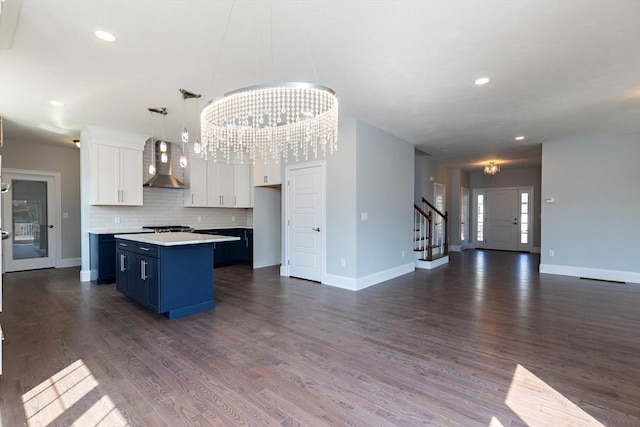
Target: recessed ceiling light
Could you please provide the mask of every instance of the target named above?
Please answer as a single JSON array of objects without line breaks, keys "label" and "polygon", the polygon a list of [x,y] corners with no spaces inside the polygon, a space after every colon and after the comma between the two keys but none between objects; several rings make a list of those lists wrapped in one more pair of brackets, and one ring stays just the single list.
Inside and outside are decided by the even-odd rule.
[{"label": "recessed ceiling light", "polygon": [[488,77],[481,77],[474,81],[475,85],[483,85],[487,84],[490,80]]},{"label": "recessed ceiling light", "polygon": [[51,105],[59,107],[63,107],[64,105],[65,104],[59,101],[53,100],[51,100],[50,103]]},{"label": "recessed ceiling light", "polygon": [[102,40],[109,42],[114,42],[116,39],[114,35],[106,31],[100,30],[96,30],[94,33],[96,37],[97,37]]},{"label": "recessed ceiling light", "polygon": [[520,141],[525,139],[525,137],[523,136],[516,136],[515,139],[516,141]]}]

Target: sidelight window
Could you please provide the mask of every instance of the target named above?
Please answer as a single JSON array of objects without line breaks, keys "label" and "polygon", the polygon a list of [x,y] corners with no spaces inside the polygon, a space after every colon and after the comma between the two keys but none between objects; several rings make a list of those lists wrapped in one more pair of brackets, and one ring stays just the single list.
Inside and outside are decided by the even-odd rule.
[{"label": "sidelight window", "polygon": [[529,215],[530,210],[529,201],[529,192],[522,192],[520,195],[520,244],[528,244]]},{"label": "sidelight window", "polygon": [[484,241],[484,232],[485,212],[484,195],[480,193],[477,197],[477,232],[476,241]]}]

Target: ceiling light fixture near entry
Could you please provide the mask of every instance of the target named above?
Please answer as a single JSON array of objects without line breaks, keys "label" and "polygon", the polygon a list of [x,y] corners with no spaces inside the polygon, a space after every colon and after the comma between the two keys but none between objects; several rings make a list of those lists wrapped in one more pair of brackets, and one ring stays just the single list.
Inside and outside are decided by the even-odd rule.
[{"label": "ceiling light fixture near entry", "polygon": [[474,84],[479,86],[486,85],[491,80],[487,77],[483,77],[476,79],[474,82]]},{"label": "ceiling light fixture near entry", "polygon": [[520,135],[521,136],[516,136],[515,139],[516,141],[520,141],[525,139],[525,137]]},{"label": "ceiling light fixture near entry", "polygon": [[490,162],[489,165],[485,165],[484,168],[484,174],[487,175],[495,175],[499,173],[500,171],[500,165],[495,163],[496,162]]}]

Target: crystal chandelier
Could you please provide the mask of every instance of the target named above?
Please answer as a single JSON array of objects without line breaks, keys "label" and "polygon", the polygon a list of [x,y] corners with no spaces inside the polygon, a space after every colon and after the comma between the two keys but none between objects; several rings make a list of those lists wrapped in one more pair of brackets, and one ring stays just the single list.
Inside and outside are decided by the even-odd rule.
[{"label": "crystal chandelier", "polygon": [[495,163],[496,162],[490,162],[489,165],[485,165],[484,168],[484,174],[487,175],[495,175],[500,172],[500,165]]},{"label": "crystal chandelier", "polygon": [[242,162],[246,160],[254,163],[257,158],[266,162],[267,158],[288,160],[290,155],[297,161],[301,158],[308,160],[310,156],[317,158],[319,153],[324,156],[337,150],[338,101],[333,90],[317,84],[297,82],[286,82],[257,85],[240,89],[227,93],[220,99],[210,101],[203,110],[201,116],[201,142],[194,143],[194,151],[206,158],[212,157],[215,162],[222,157],[228,164],[234,158]]}]

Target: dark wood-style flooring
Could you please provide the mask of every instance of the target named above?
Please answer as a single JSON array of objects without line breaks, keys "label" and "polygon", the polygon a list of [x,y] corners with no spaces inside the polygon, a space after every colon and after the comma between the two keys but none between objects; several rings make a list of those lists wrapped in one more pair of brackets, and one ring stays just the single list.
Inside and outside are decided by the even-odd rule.
[{"label": "dark wood-style flooring", "polygon": [[418,271],[355,293],[278,275],[278,268],[254,270],[244,265],[215,269],[215,310],[170,321],[146,311],[115,291],[115,286],[80,283],[78,268],[12,273],[4,275],[4,311],[0,316],[4,334],[4,374],[0,379],[0,426],[96,426],[101,425],[164,426],[256,425],[449,426],[640,426],[640,285],[600,282],[538,273],[539,256],[493,251],[467,251],[451,255],[450,265],[430,271]]}]

